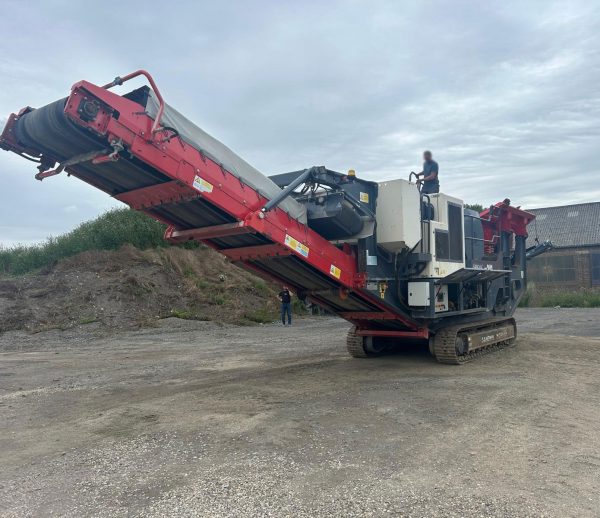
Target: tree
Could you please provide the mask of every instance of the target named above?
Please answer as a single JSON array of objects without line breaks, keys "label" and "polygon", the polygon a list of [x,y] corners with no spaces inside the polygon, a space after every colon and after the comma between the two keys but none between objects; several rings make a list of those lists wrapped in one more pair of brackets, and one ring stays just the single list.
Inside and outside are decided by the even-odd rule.
[{"label": "tree", "polygon": [[475,204],[464,204],[464,208],[466,209],[470,209],[479,212],[477,213],[481,213],[484,209],[482,205],[477,203]]}]

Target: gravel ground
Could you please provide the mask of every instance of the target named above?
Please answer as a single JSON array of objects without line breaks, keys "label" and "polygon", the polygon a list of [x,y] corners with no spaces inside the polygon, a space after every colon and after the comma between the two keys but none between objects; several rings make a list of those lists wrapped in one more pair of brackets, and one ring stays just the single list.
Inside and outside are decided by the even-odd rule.
[{"label": "gravel ground", "polygon": [[600,310],[532,309],[519,311],[520,335],[517,346],[461,367],[438,365],[423,348],[407,347],[381,359],[359,360],[348,358],[344,345],[347,324],[334,318],[300,320],[292,329],[276,326],[238,327],[173,319],[163,320],[158,328],[112,334],[94,324],[67,331],[49,331],[32,335],[16,332],[0,334],[0,515],[5,516],[391,516],[429,517],[496,516],[600,516]]}]

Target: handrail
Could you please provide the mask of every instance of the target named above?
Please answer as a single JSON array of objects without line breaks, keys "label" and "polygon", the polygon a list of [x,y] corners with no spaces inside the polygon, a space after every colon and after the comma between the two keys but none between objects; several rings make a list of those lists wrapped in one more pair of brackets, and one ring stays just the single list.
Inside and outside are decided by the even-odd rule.
[{"label": "handrail", "polygon": [[[482,241],[485,243],[491,244],[495,244],[495,243],[500,236],[499,234],[493,234],[491,240],[487,240],[483,238],[477,238],[469,236],[465,236],[465,239],[469,239],[478,241]],[[485,219],[478,215],[476,217],[475,215],[467,214],[463,212],[464,217],[467,217],[473,219],[477,219],[481,221],[491,222],[491,219]]]},{"label": "handrail", "polygon": [[122,85],[123,83],[141,75],[146,77],[159,102],[159,108],[154,121],[151,132],[153,138],[154,134],[159,131],[160,121],[164,112],[165,104],[162,96],[152,76],[145,70],[141,69],[121,77],[117,76],[112,82],[106,84],[101,88],[108,89],[113,87]]},{"label": "handrail", "polygon": [[417,186],[419,192],[421,192],[422,185],[419,180],[419,174],[414,172],[415,171],[411,171],[409,175],[409,179],[408,180],[410,183],[413,176],[415,177],[415,182]]},{"label": "handrail", "polygon": [[[428,211],[430,210],[431,200],[429,194],[424,194],[419,191],[420,195],[420,208],[421,230],[421,244],[420,248],[422,253],[431,253],[431,217],[428,217],[427,220],[424,220],[423,215],[423,205],[426,197],[427,201],[427,207]],[[424,247],[423,230],[423,223],[427,222],[427,251]],[[411,172],[411,174],[417,174],[412,172]]]}]

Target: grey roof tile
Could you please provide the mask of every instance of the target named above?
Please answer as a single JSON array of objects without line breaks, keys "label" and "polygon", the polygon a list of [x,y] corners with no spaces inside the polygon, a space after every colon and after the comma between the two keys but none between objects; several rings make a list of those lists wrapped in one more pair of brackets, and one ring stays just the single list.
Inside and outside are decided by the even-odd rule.
[{"label": "grey roof tile", "polygon": [[579,204],[526,210],[536,215],[536,219],[528,225],[528,233],[527,246],[534,245],[534,240],[537,234],[540,241],[551,240],[556,248],[586,246],[600,245],[600,202]]}]

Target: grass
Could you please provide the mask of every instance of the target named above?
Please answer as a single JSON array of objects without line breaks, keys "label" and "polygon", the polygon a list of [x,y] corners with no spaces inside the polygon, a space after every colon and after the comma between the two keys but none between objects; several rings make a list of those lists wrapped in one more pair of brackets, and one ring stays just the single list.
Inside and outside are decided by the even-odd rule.
[{"label": "grass", "polygon": [[87,317],[80,319],[79,324],[81,325],[85,325],[93,323],[98,321],[99,320],[95,317],[91,316],[92,317]]},{"label": "grass", "polygon": [[227,301],[226,297],[224,295],[218,294],[213,294],[211,297],[211,303],[215,304],[216,305],[224,305]]},{"label": "grass", "polygon": [[268,286],[266,282],[263,280],[258,278],[253,280],[252,281],[252,287],[258,295],[265,297],[267,297],[271,295],[271,291]]},{"label": "grass", "polygon": [[566,308],[595,308],[600,307],[600,291],[588,289],[581,289],[577,291],[568,291],[538,292],[532,282],[521,299],[519,305],[521,307],[554,307],[558,306]]},{"label": "grass", "polygon": [[587,291],[548,293],[550,294],[541,295],[537,305],[541,307],[553,307],[558,306],[568,308],[580,307],[587,308],[596,308],[600,307],[600,292],[594,292],[585,290]]},{"label": "grass", "polygon": [[196,276],[196,274],[194,270],[191,266],[186,266],[183,271],[183,275],[188,278],[192,278]]},{"label": "grass", "polygon": [[[18,275],[50,266],[60,259],[72,256],[88,250],[116,250],[126,244],[131,245],[139,249],[145,249],[169,246],[163,237],[165,225],[152,219],[140,212],[126,208],[112,210],[91,221],[83,223],[72,231],[61,236],[48,238],[44,244],[29,246],[17,246],[9,248],[0,248],[0,274]],[[187,247],[196,247],[198,244],[188,244]]]},{"label": "grass", "polygon": [[196,309],[184,309],[172,308],[168,316],[164,316],[161,318],[169,317],[173,317],[185,320],[208,321],[212,319],[202,314]]},{"label": "grass", "polygon": [[302,315],[307,313],[305,302],[296,297],[293,297],[292,302],[292,313]]},{"label": "grass", "polygon": [[259,308],[253,311],[246,312],[243,317],[252,322],[259,323],[270,323],[276,320],[277,316],[274,311],[270,311],[266,308]]},{"label": "grass", "polygon": [[198,278],[194,280],[194,284],[198,289],[202,290],[206,290],[211,286],[210,283],[209,283],[203,279]]},{"label": "grass", "polygon": [[175,308],[171,310],[171,316],[174,317],[181,319],[189,320],[193,320],[197,318],[197,314],[189,310],[179,309],[175,309]]},{"label": "grass", "polygon": [[122,284],[122,290],[130,294],[137,297],[141,297],[145,296],[154,291],[154,286],[149,283],[145,283],[133,276],[128,276]]},{"label": "grass", "polygon": [[519,302],[519,307],[530,307],[532,304],[534,297],[533,291],[529,289],[523,294]]}]

